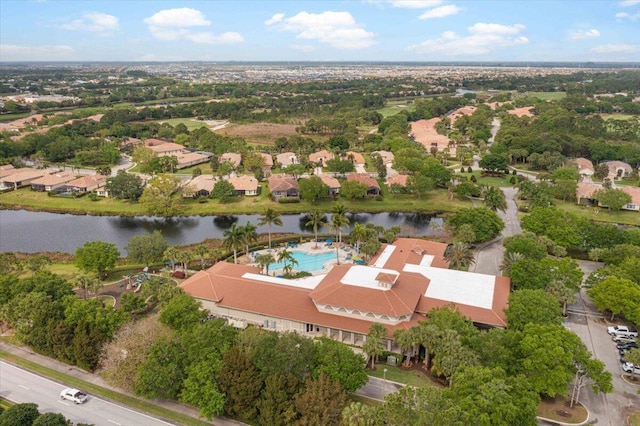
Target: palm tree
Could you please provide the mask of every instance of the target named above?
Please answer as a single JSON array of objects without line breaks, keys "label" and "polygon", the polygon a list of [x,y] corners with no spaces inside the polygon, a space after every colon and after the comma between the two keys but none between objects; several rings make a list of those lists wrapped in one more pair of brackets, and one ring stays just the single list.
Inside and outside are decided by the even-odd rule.
[{"label": "palm tree", "polygon": [[196,246],[194,252],[200,257],[201,265],[201,270],[204,270],[205,264],[204,260],[206,255],[210,254],[209,248],[205,245],[203,244],[199,244],[201,245]]},{"label": "palm tree", "polygon": [[[415,345],[415,338],[414,334],[412,330],[400,329],[396,329],[393,334],[393,337],[395,341],[400,348],[403,356]],[[404,358],[402,364],[408,367],[410,362],[411,355],[408,353],[405,361]]]},{"label": "palm tree", "polygon": [[314,232],[315,236],[315,248],[318,249],[318,229],[326,225],[326,222],[324,222],[324,214],[316,209],[307,214],[308,220],[304,226],[309,226],[313,227]]},{"label": "palm tree", "polygon": [[230,229],[224,231],[223,236],[223,245],[225,249],[233,251],[234,259],[234,263],[237,263],[237,251],[244,241],[244,237],[242,228],[238,227],[236,223],[233,223]]},{"label": "palm tree", "polygon": [[427,322],[421,322],[416,331],[415,332],[416,336],[416,340],[425,348],[425,356],[424,365],[426,370],[430,369],[429,368],[430,358],[430,354],[437,342],[440,337],[440,331],[438,327],[434,325]]},{"label": "palm tree", "polygon": [[97,280],[85,274],[81,274],[75,279],[75,283],[78,287],[79,288],[83,290],[83,297],[86,301],[87,297],[87,290],[91,288],[92,288],[93,282]]},{"label": "palm tree", "polygon": [[274,225],[278,226],[282,226],[283,224],[280,213],[278,213],[271,208],[267,208],[258,222],[258,226],[268,225],[268,248],[271,249],[271,226]]},{"label": "palm tree", "polygon": [[356,244],[358,251],[360,250],[360,246],[361,242],[366,240],[369,234],[369,230],[363,225],[359,223],[355,223],[354,228],[351,232],[350,235],[351,242]]},{"label": "palm tree", "polygon": [[444,258],[448,261],[453,269],[458,269],[466,267],[475,262],[473,253],[470,248],[466,243],[460,242],[455,242],[454,244],[449,246],[445,252]]},{"label": "palm tree", "polygon": [[500,270],[507,276],[508,276],[510,272],[510,268],[512,264],[520,260],[524,259],[524,255],[518,252],[508,252],[504,257],[502,262],[500,266]]},{"label": "palm tree", "polygon": [[292,270],[293,266],[298,264],[298,262],[289,250],[284,249],[278,253],[277,260],[279,262],[285,263],[283,269],[286,274],[289,274]]},{"label": "palm tree", "polygon": [[563,316],[567,316],[567,304],[575,302],[576,298],[576,291],[572,289],[565,285],[563,281],[558,279],[553,279],[546,287],[545,291],[555,297],[563,306]]},{"label": "palm tree", "polygon": [[349,217],[346,217],[346,210],[345,206],[341,203],[336,203],[331,211],[333,212],[332,219],[332,227],[336,232],[337,239],[340,244],[342,241],[342,228],[347,227],[350,223]]},{"label": "palm tree", "polygon": [[250,222],[241,228],[242,229],[243,243],[245,246],[245,253],[248,257],[249,253],[249,245],[254,244],[258,241],[259,236],[257,232],[257,227]]},{"label": "palm tree", "polygon": [[362,349],[368,355],[371,360],[371,369],[373,370],[375,367],[375,362],[376,358],[384,352],[384,348],[383,339],[387,336],[388,332],[386,328],[382,324],[378,323],[373,323],[370,327],[367,337]]},{"label": "palm tree", "polygon": [[171,268],[172,272],[175,271],[175,261],[177,257],[178,250],[175,246],[171,246],[166,249],[165,248],[164,255],[163,253],[165,259],[169,260],[171,264]]},{"label": "palm tree", "polygon": [[185,275],[185,279],[188,275],[188,264],[191,259],[191,254],[189,251],[185,250],[181,250],[176,253],[176,258],[181,265],[183,271]]},{"label": "palm tree", "polygon": [[493,186],[489,186],[484,192],[484,198],[485,206],[490,209],[494,211],[500,210],[504,212],[507,208],[507,204],[505,196],[503,192],[498,188]]},{"label": "palm tree", "polygon": [[274,256],[270,253],[264,253],[259,255],[258,255],[255,260],[261,267],[261,269],[266,270],[265,274],[268,275],[269,273],[269,266],[270,264],[275,262],[275,260]]}]

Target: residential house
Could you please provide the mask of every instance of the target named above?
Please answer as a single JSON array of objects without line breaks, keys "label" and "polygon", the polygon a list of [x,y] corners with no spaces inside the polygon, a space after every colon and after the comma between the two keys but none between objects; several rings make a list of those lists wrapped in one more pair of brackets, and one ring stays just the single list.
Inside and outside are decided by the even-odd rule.
[{"label": "residential house", "polygon": [[264,176],[266,176],[270,175],[272,169],[274,164],[272,155],[268,153],[260,153],[264,161],[263,164],[263,168],[262,168]]},{"label": "residential house", "polygon": [[29,168],[8,168],[2,171],[2,177],[0,177],[0,189],[12,189],[16,190],[22,187],[29,186],[31,182],[44,176],[48,171]]},{"label": "residential house", "polygon": [[576,202],[581,205],[592,206],[597,206],[598,204],[597,200],[594,197],[595,192],[603,188],[601,184],[594,183],[588,182],[579,182],[577,186],[576,193]]},{"label": "residential house", "polygon": [[323,336],[353,345],[363,346],[372,323],[380,323],[387,329],[389,338],[383,339],[387,350],[397,348],[392,339],[393,332],[398,329],[406,330],[428,319],[428,313],[433,309],[452,305],[463,315],[480,327],[506,327],[506,320],[504,310],[507,306],[510,289],[510,278],[449,269],[444,256],[447,244],[401,237],[392,244],[384,244],[369,265],[344,264],[334,265],[328,272],[297,279],[285,279],[261,274],[261,267],[219,262],[207,270],[199,271],[179,285],[184,291],[201,301],[203,307],[215,315],[227,318],[229,323],[241,328],[251,325],[281,332],[295,332],[308,337]]},{"label": "residential house", "polygon": [[391,188],[395,186],[401,187],[402,188],[406,188],[409,176],[410,175],[402,174],[397,174],[399,175],[392,176],[387,178],[387,185]]},{"label": "residential house", "polygon": [[569,164],[572,164],[576,166],[579,172],[580,176],[585,176],[590,177],[594,174],[595,170],[593,163],[589,160],[585,158],[580,157],[569,160]]},{"label": "residential house", "polygon": [[176,156],[177,160],[177,164],[176,168],[181,169],[200,164],[208,162],[212,155],[210,154],[205,154],[198,152],[187,152],[185,153],[179,154]]},{"label": "residential house", "polygon": [[601,163],[607,165],[609,172],[608,177],[611,181],[618,180],[629,177],[633,173],[633,168],[627,163],[620,161],[609,161]]},{"label": "residential house", "polygon": [[228,152],[221,155],[218,160],[219,164],[223,164],[221,163],[227,162],[231,163],[234,167],[237,167],[241,165],[242,159],[241,155],[236,153],[235,153]]},{"label": "residential house", "polygon": [[365,159],[362,154],[352,151],[347,151],[344,158],[352,162],[353,164],[358,165],[365,165],[366,163]]},{"label": "residential house", "polygon": [[36,179],[31,182],[31,190],[36,191],[43,192],[41,191],[52,192],[60,192],[63,190],[66,183],[76,179],[76,175],[69,171],[63,171],[59,172],[56,172],[44,175],[40,178]]},{"label": "residential house", "polygon": [[631,196],[631,202],[621,208],[625,210],[636,211],[640,211],[640,187],[624,186],[620,186],[616,189],[620,189]]},{"label": "residential house", "polygon": [[65,192],[88,193],[96,190],[106,185],[107,181],[107,177],[99,174],[94,174],[81,177],[73,180],[66,183],[64,187]]},{"label": "residential house", "polygon": [[383,164],[388,165],[389,165],[393,164],[394,158],[395,158],[393,153],[388,151],[381,150],[379,151],[374,151],[370,154],[378,154],[381,158],[383,162]]},{"label": "residential house", "polygon": [[285,153],[277,154],[276,156],[276,160],[280,167],[285,167],[294,164],[299,164],[299,162],[297,156],[292,152],[283,152]]},{"label": "residential house", "polygon": [[308,157],[310,162],[314,164],[320,164],[324,167],[326,167],[326,163],[327,161],[335,159],[335,155],[331,152],[327,150],[320,150],[309,155]]},{"label": "residential house", "polygon": [[352,173],[347,176],[347,181],[355,181],[363,184],[367,186],[367,191],[366,196],[375,196],[380,195],[381,191],[380,187],[377,181],[368,174],[356,173]]},{"label": "residential house", "polygon": [[271,192],[271,198],[276,201],[281,198],[288,197],[299,197],[299,188],[298,181],[292,177],[284,175],[271,175],[268,179],[270,194]]},{"label": "residential house", "polygon": [[156,156],[160,157],[165,156],[177,156],[186,152],[188,152],[183,145],[178,144],[171,142],[153,138],[151,139],[146,139],[144,142],[144,146],[152,150]]},{"label": "residential house", "polygon": [[228,182],[232,184],[235,190],[237,196],[255,196],[259,194],[259,182],[255,177],[247,175],[240,175],[242,176],[232,177],[228,179]]},{"label": "residential house", "polygon": [[429,152],[433,147],[439,151],[443,151],[449,147],[450,139],[445,135],[439,134],[436,129],[436,124],[441,121],[441,117],[436,117],[427,120],[423,119],[410,123],[411,129],[409,135],[416,142],[420,144]]},{"label": "residential house", "polygon": [[202,174],[195,177],[189,181],[184,185],[183,192],[183,197],[208,197],[212,191],[218,179],[214,176],[209,174]]},{"label": "residential house", "polygon": [[328,188],[328,194],[330,197],[334,197],[338,195],[340,191],[341,186],[340,182],[336,178],[326,174],[322,174],[318,176],[322,181]]}]

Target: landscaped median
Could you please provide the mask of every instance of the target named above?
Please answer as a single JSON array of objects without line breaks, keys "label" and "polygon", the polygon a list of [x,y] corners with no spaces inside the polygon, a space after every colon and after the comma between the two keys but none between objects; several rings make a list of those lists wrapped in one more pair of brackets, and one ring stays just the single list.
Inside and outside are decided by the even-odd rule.
[{"label": "landscaped median", "polygon": [[49,368],[19,357],[2,350],[0,350],[0,357],[6,361],[18,366],[55,381],[80,389],[91,394],[145,413],[159,418],[164,419],[188,426],[201,426],[213,424],[168,409],[147,401],[93,384]]}]

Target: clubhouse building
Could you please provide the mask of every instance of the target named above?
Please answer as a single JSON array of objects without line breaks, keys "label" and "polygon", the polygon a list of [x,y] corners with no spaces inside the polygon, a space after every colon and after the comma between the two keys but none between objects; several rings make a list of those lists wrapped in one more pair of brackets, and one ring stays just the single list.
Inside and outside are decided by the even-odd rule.
[{"label": "clubhouse building", "polygon": [[[259,267],[219,262],[207,270],[198,272],[180,285],[184,291],[201,301],[204,308],[216,316],[226,318],[231,325],[241,328],[251,325],[282,332],[294,332],[312,337],[321,335],[353,345],[363,345],[371,323],[377,322],[386,326],[390,337],[395,329],[408,329],[428,319],[428,312],[435,308],[452,305],[479,327],[506,327],[504,310],[507,306],[510,289],[510,278],[447,269],[449,263],[443,258],[447,244],[411,238],[400,238],[392,244],[384,244],[368,265],[347,264],[335,265],[327,272],[299,279],[285,279],[262,274]],[[392,339],[386,341],[388,351],[392,349]]]}]

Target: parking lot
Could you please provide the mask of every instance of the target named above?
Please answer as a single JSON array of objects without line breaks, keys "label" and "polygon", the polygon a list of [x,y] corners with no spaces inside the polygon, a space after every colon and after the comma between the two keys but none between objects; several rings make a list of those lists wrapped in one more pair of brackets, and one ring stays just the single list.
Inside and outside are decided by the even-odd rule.
[{"label": "parking lot", "polygon": [[[574,313],[569,314],[568,321],[569,328],[577,334],[585,344],[588,350],[605,363],[607,370],[611,372],[613,377],[613,392],[607,395],[595,394],[587,387],[583,388],[579,400],[589,409],[591,416],[589,421],[593,424],[597,420],[597,424],[615,426],[625,425],[626,417],[634,411],[640,410],[640,397],[637,393],[640,387],[628,383],[623,380],[619,353],[615,343],[607,333],[606,327],[613,324],[600,316],[594,304],[590,300],[583,289],[578,300],[569,307]],[[593,270],[598,266],[593,262],[580,261],[580,266],[586,273]]]}]

